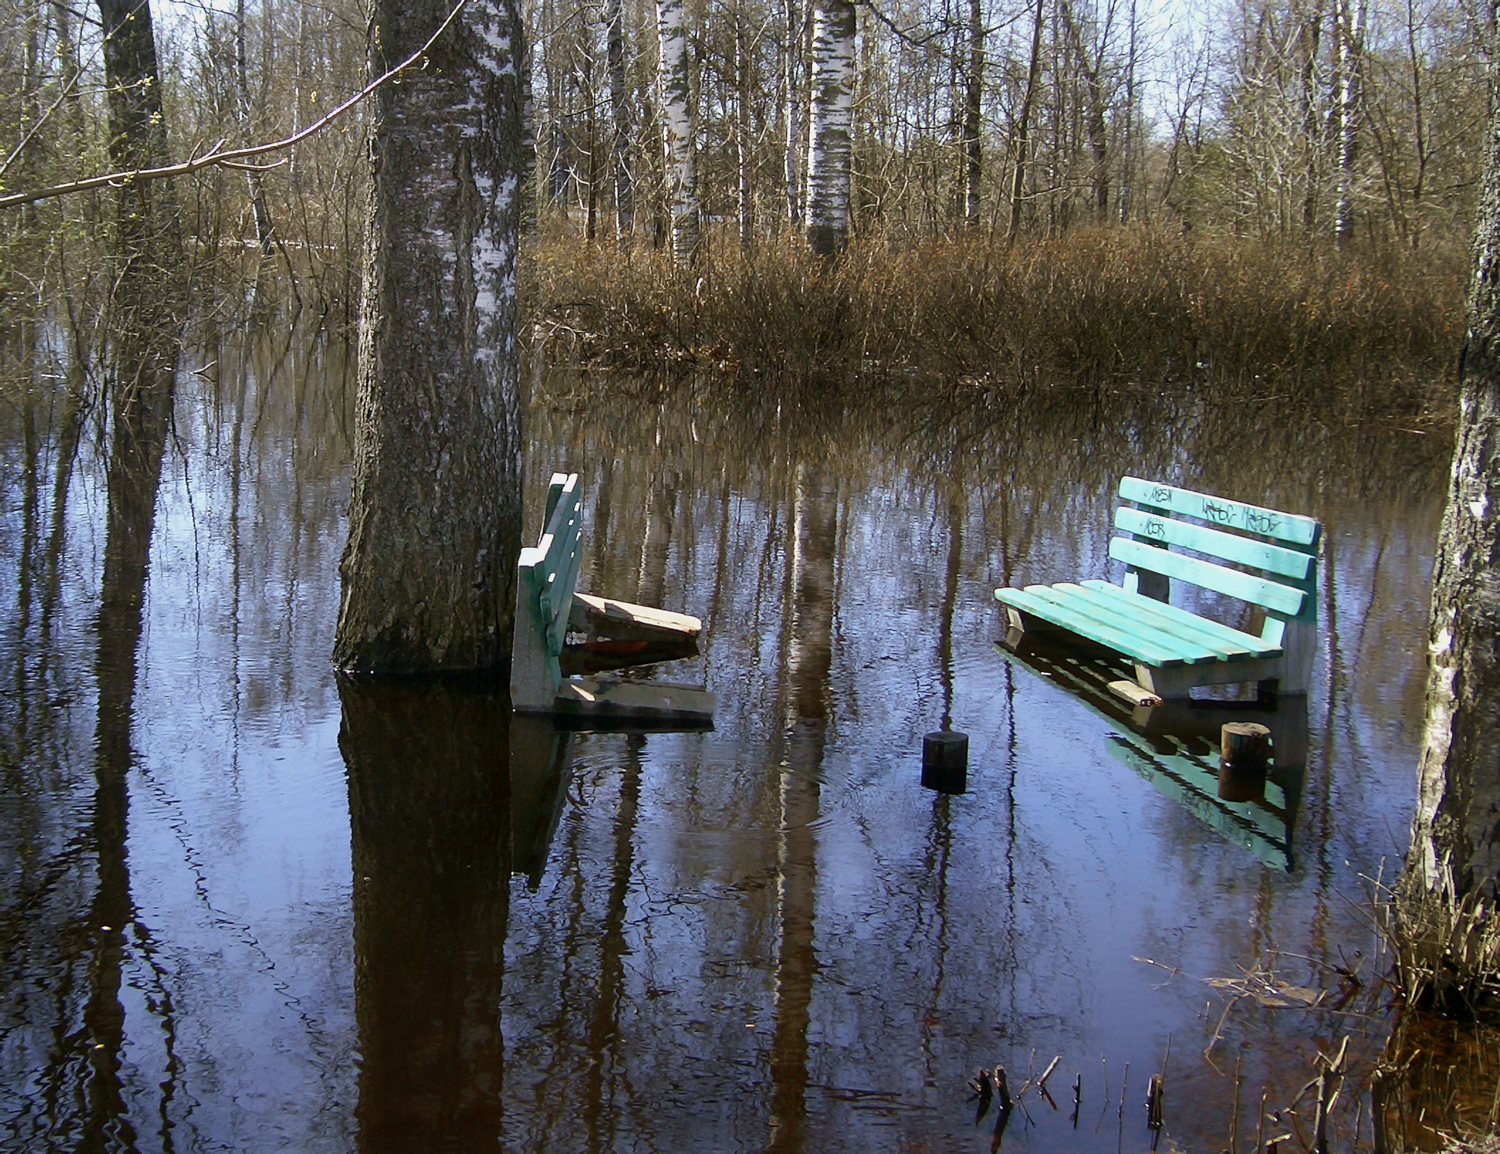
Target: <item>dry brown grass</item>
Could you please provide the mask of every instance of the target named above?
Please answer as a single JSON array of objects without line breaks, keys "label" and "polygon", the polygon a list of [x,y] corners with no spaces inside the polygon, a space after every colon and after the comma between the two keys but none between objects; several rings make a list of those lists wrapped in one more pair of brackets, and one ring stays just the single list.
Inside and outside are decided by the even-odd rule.
[{"label": "dry brown grass", "polygon": [[1391,955],[1394,978],[1400,995],[1408,1005],[1430,1008],[1468,1018],[1495,1006],[1500,996],[1500,917],[1496,916],[1495,902],[1476,891],[1458,895],[1450,871],[1444,871],[1442,884],[1430,889],[1410,879],[1390,888],[1374,883],[1375,922]]},{"label": "dry brown grass", "polygon": [[1057,239],[1016,244],[936,241],[915,248],[863,241],[837,262],[817,262],[793,241],[763,245],[749,258],[723,244],[690,275],[678,274],[661,251],[591,246],[571,234],[550,234],[536,243],[523,291],[531,339],[552,357],[647,371],[703,369],[840,382],[898,377],[1020,385],[1061,383],[1154,388],[1189,383],[1261,398],[1339,401],[1345,409],[1422,416],[1436,404],[1445,416],[1462,317],[1462,253],[1439,260],[1386,250],[1344,252],[1306,242],[1274,243],[1142,228],[1077,230]]}]

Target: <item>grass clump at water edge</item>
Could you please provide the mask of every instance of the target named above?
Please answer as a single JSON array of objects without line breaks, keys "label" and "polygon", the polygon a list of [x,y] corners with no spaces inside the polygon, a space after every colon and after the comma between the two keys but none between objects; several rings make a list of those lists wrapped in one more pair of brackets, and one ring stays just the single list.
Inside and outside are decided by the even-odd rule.
[{"label": "grass clump at water edge", "polygon": [[1400,997],[1407,1005],[1430,1009],[1472,1020],[1485,1010],[1500,1009],[1500,919],[1496,915],[1496,902],[1479,888],[1460,895],[1449,867],[1440,870],[1439,884],[1430,888],[1411,876],[1388,888],[1378,879],[1373,882],[1375,921],[1392,961],[1392,970]]}]

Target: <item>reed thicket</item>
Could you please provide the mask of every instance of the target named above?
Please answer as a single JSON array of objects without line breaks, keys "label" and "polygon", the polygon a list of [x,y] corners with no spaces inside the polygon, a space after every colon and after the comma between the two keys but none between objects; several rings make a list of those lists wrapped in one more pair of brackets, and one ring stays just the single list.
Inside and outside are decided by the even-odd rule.
[{"label": "reed thicket", "polygon": [[836,261],[819,261],[794,241],[760,246],[748,255],[721,243],[690,274],[676,272],[664,251],[586,244],[574,235],[553,233],[536,239],[523,292],[533,341],[551,357],[638,371],[714,371],[820,380],[832,384],[891,378],[997,387],[1068,384],[1152,389],[1204,385],[1245,397],[1331,405],[1343,411],[1445,417],[1461,333],[1464,253],[1420,254],[1392,247],[1343,250],[1306,242],[1253,240],[1142,227],[1073,230],[1055,239],[1006,244],[978,238],[899,245],[863,240]]}]

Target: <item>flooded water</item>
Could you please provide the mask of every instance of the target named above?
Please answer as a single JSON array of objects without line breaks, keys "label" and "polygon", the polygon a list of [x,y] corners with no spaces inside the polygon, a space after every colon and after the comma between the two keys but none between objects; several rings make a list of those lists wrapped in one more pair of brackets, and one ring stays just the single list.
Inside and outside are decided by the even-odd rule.
[{"label": "flooded water", "polygon": [[[431,683],[342,681],[330,667],[353,425],[348,348],[293,335],[242,347],[209,334],[181,368],[153,521],[114,516],[100,415],[84,413],[73,469],[69,417],[54,394],[4,407],[1,645],[4,787],[0,797],[0,1143],[5,1149],[272,1150],[1148,1150],[1147,1080],[1165,1076],[1163,1149],[1247,1149],[1274,1130],[1311,1142],[1313,1106],[1297,1093],[1346,1037],[1353,1071],[1332,1120],[1337,1150],[1374,1145],[1371,1069],[1391,1029],[1375,984],[1367,881],[1399,860],[1413,802],[1430,564],[1450,447],[1411,430],[1322,427],[1305,415],[1081,394],[922,396],[894,405],[773,397],[745,383],[661,388],[593,376],[535,379],[527,431],[527,525],[554,468],[580,472],[586,513],[581,589],[701,616],[702,656],[641,675],[706,684],[719,698],[712,732],[564,734],[511,717],[503,688],[483,679]],[[995,586],[1106,575],[1112,489],[1129,472],[1322,518],[1325,528],[1315,692],[1276,710],[1278,772],[1262,803],[1218,804],[1206,739],[1232,711],[1200,709],[1144,723],[1096,692],[1097,671],[1067,651],[1006,650]],[[970,735],[967,793],[941,796],[920,786],[922,734],[947,725]],[[998,1136],[994,1109],[977,1126],[965,1079],[999,1063],[1022,1095]],[[149,572],[132,587],[119,549],[149,525]]]}]

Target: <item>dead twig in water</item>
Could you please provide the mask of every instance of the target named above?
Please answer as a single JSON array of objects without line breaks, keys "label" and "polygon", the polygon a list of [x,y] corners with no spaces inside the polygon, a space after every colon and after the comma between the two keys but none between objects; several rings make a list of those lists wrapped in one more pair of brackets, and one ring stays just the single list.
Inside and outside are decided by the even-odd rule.
[{"label": "dead twig in water", "polygon": [[1132,956],[1133,961],[1163,969],[1167,971],[1169,975],[1165,981],[1158,985],[1152,989],[1161,989],[1170,984],[1173,979],[1184,972],[1180,969],[1157,961],[1153,959],[1136,956]]}]

